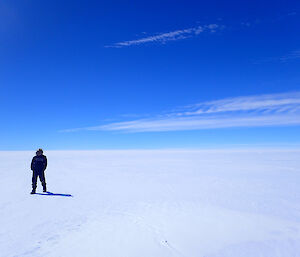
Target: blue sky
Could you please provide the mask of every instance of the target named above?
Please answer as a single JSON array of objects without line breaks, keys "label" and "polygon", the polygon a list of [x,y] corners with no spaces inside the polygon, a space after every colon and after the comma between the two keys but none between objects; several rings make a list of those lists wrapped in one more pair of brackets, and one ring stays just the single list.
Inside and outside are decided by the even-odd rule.
[{"label": "blue sky", "polygon": [[0,7],[0,150],[21,150],[41,147],[48,149],[185,148],[251,145],[300,145],[300,2],[296,1],[79,1],[1,1]]}]

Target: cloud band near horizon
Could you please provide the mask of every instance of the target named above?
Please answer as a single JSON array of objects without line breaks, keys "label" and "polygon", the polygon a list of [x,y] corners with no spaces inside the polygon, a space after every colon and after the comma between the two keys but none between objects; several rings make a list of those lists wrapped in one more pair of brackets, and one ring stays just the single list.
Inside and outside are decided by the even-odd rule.
[{"label": "cloud band near horizon", "polygon": [[116,131],[133,133],[138,132],[182,131],[188,130],[214,129],[240,127],[255,127],[278,126],[300,126],[300,92],[290,92],[292,93],[275,94],[252,96],[244,96],[205,102],[184,107],[168,113],[150,118],[132,120],[130,121],[115,122],[97,126],[64,130],[61,132],[90,131]]}]

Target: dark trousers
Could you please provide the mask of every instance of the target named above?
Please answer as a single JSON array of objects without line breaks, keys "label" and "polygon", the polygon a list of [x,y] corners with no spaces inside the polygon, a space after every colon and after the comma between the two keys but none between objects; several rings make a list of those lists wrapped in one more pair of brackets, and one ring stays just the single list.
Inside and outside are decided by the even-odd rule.
[{"label": "dark trousers", "polygon": [[46,184],[44,170],[35,170],[33,171],[32,182],[32,188],[35,189],[36,189],[37,185],[37,182],[38,176],[40,180],[44,189],[46,186]]}]

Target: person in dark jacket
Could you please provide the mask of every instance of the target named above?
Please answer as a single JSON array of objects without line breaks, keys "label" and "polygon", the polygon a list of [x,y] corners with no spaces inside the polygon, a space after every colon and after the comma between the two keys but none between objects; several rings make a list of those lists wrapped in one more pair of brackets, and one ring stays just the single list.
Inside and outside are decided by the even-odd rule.
[{"label": "person in dark jacket", "polygon": [[31,194],[35,194],[36,192],[37,182],[38,176],[43,186],[43,192],[45,192],[47,191],[46,186],[45,174],[44,172],[47,167],[47,160],[46,156],[43,155],[43,151],[42,149],[38,149],[36,152],[36,156],[33,157],[31,164],[31,170],[33,171],[32,180],[32,190]]}]

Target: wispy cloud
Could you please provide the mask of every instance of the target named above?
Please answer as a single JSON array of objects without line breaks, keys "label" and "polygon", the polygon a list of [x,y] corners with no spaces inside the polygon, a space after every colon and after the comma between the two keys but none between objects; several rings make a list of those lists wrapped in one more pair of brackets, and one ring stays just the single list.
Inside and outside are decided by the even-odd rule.
[{"label": "wispy cloud", "polygon": [[154,117],[145,119],[138,119],[130,121],[118,122],[111,123],[99,126],[75,129],[64,130],[64,132],[72,132],[80,130],[90,130],[136,132],[174,131],[183,130],[195,130],[220,128],[241,127],[285,126],[300,125],[300,92],[291,92],[293,93],[274,94],[251,96],[245,96],[229,98],[201,103],[184,107],[172,112]]},{"label": "wispy cloud", "polygon": [[161,43],[165,43],[169,41],[174,41],[188,38],[194,36],[196,36],[203,32],[212,32],[210,33],[217,32],[215,31],[221,27],[217,24],[209,24],[207,25],[203,25],[186,29],[178,30],[173,31],[150,36],[146,37],[143,37],[138,39],[120,42],[107,46],[108,47],[113,47],[117,48],[143,44],[153,42]]},{"label": "wispy cloud", "polygon": [[300,107],[300,92],[296,92],[292,93],[272,94],[253,96],[245,96],[230,98],[223,99],[214,101],[205,102],[185,107],[185,112],[177,112],[174,114],[181,116],[187,116],[205,114],[212,114],[230,112],[240,112],[251,111],[267,113],[273,112],[277,113],[284,112],[289,112]]},{"label": "wispy cloud", "polygon": [[286,55],[279,57],[278,60],[284,62],[291,60],[298,59],[300,59],[300,50],[295,50],[297,51],[292,51],[292,52]]},{"label": "wispy cloud", "polygon": [[300,59],[300,50],[295,50],[281,56],[267,58],[263,60],[258,61],[259,63],[270,62],[281,62],[283,63],[295,60]]}]

